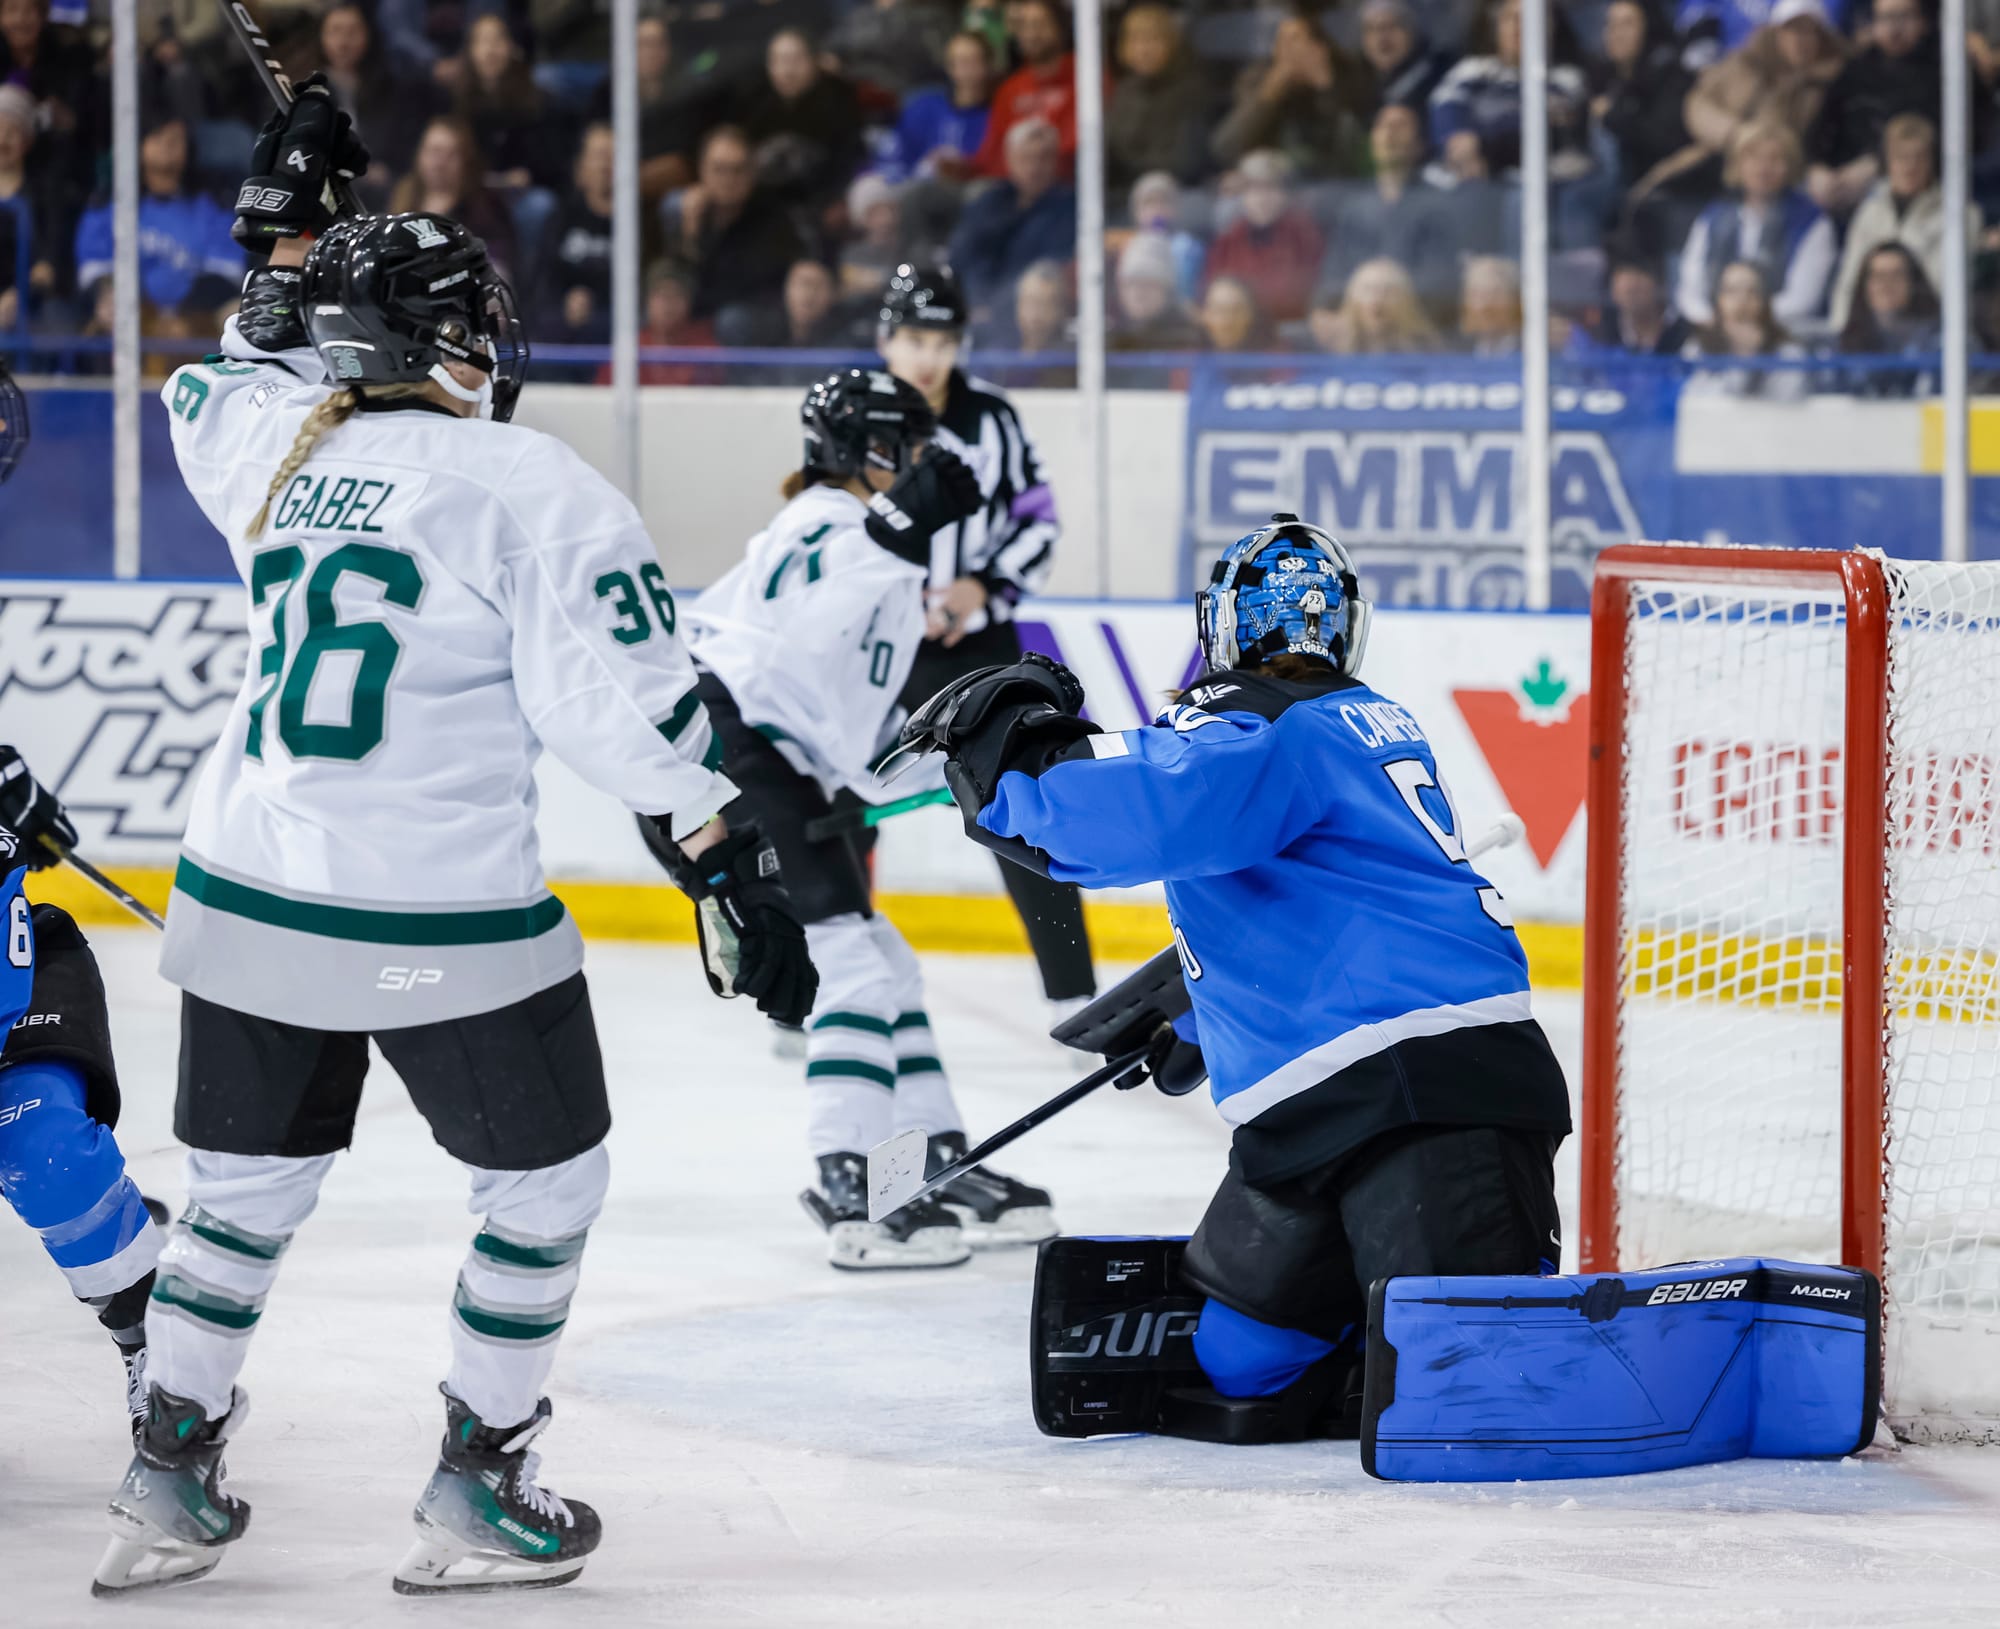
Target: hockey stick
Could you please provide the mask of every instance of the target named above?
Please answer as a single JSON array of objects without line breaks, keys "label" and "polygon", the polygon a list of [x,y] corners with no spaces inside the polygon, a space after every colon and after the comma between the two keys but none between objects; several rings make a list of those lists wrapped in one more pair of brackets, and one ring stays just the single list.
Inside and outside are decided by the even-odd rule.
[{"label": "hockey stick", "polygon": [[850,832],[874,827],[895,816],[922,808],[953,803],[954,799],[946,788],[937,789],[881,804],[837,809],[833,813],[808,821],[805,826],[805,836],[808,842],[821,842]]},{"label": "hockey stick", "polygon": [[1122,1087],[1138,1085],[1143,1079],[1147,1048],[1137,1048],[1110,1062],[1008,1125],[929,1178],[924,1177],[929,1138],[926,1131],[911,1129],[875,1146],[868,1154],[869,1218],[878,1221],[919,1197],[941,1187],[1110,1081]]},{"label": "hockey stick", "polygon": [[163,932],[165,928],[164,920],[149,907],[93,865],[72,851],[63,856],[68,864],[115,901],[148,925]]},{"label": "hockey stick", "polygon": [[[930,1177],[925,1177],[929,1138],[924,1130],[910,1129],[875,1146],[868,1154],[869,1220],[877,1222],[924,1194],[934,1191],[1110,1081],[1122,1087],[1135,1087],[1146,1077],[1145,1060],[1149,1047],[1142,1046],[1127,1052],[1029,1112]],[[1510,810],[1465,847],[1468,860],[1518,841],[1525,832],[1525,824]]]},{"label": "hockey stick", "polygon": [[[292,84],[274,55],[268,40],[254,16],[242,0],[219,0],[224,20],[250,59],[254,69],[276,108],[289,109],[297,99]],[[330,174],[323,189],[327,207],[337,216],[355,216],[363,213],[362,205],[350,182]]]}]

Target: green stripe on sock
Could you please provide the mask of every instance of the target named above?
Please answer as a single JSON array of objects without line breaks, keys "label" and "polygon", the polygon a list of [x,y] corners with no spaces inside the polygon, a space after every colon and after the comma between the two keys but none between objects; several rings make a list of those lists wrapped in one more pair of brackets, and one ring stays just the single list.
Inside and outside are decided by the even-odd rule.
[{"label": "green stripe on sock", "polygon": [[544,1308],[503,1310],[474,1301],[461,1278],[454,1297],[453,1310],[457,1317],[473,1332],[495,1339],[528,1342],[540,1340],[561,1331],[566,1322],[568,1301],[562,1302],[560,1312]]},{"label": "green stripe on sock", "polygon": [[583,1251],[588,1233],[579,1233],[568,1238],[534,1245],[515,1242],[501,1238],[483,1229],[474,1239],[472,1248],[477,1253],[499,1263],[526,1268],[555,1269],[575,1261]]},{"label": "green stripe on sock", "polygon": [[825,1029],[844,1029],[862,1032],[888,1038],[892,1032],[891,1025],[886,1021],[870,1015],[841,1011],[833,1011],[812,1019],[811,1027],[814,1031]]},{"label": "green stripe on sock", "polygon": [[260,1235],[234,1225],[191,1203],[182,1219],[183,1225],[205,1242],[230,1253],[264,1261],[276,1260],[288,1246],[290,1239]]},{"label": "green stripe on sock", "polygon": [[818,1078],[848,1078],[861,1079],[892,1090],[895,1083],[895,1073],[881,1066],[851,1059],[829,1058],[810,1061],[806,1071],[808,1080]]},{"label": "green stripe on sock", "polygon": [[926,1012],[915,1011],[902,1014],[894,1022],[893,1028],[898,1031],[930,1027],[930,1021]]},{"label": "green stripe on sock", "polygon": [[202,1289],[172,1273],[157,1277],[150,1299],[186,1312],[204,1321],[226,1329],[247,1331],[255,1325],[261,1316],[261,1307],[224,1297]]},{"label": "green stripe on sock", "polygon": [[934,1056],[924,1055],[918,1055],[898,1059],[897,1072],[899,1076],[908,1076],[925,1073],[943,1073],[943,1066],[940,1059]]}]

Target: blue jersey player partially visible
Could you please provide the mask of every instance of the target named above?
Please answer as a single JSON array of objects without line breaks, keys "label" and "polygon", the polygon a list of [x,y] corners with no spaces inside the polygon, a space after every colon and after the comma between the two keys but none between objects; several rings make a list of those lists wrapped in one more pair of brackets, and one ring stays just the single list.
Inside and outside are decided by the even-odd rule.
[{"label": "blue jersey player partially visible", "polygon": [[115,1341],[126,1364],[128,1410],[137,1424],[145,1411],[145,1315],[161,1244],[161,1235],[126,1168],[113,1132],[120,1107],[103,985],[89,946],[71,916],[52,904],[31,905],[22,888],[27,872],[56,864],[76,842],[76,832],[57,798],[37,783],[15,749],[0,745],[0,1005],[0,1193],[41,1240],[74,1294],[92,1308]]},{"label": "blue jersey player partially visible", "polygon": [[1401,1275],[1531,1274],[1553,1271],[1561,1251],[1551,1163],[1570,1122],[1565,1079],[1531,1010],[1526,961],[1500,894],[1474,869],[1431,746],[1414,717],[1359,679],[1369,612],[1344,549],[1323,531],[1285,514],[1226,549],[1197,605],[1205,672],[1150,727],[1107,735],[1080,718],[1081,690],[1064,670],[1032,660],[969,680],[936,733],[954,790],[986,839],[1059,879],[1097,887],[1164,881],[1193,1011],[1177,1028],[1202,1050],[1218,1110],[1234,1130],[1230,1169],[1185,1253],[1181,1275],[1207,1296],[1194,1348],[1216,1392],[1235,1398],[1276,1395],[1346,1346],[1374,1280]]}]

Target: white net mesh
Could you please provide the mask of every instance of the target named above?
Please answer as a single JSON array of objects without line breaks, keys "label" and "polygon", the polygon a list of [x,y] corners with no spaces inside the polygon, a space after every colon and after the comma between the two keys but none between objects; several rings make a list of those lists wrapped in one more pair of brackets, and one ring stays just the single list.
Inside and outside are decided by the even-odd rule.
[{"label": "white net mesh", "polygon": [[[1712,583],[1633,585],[1628,640],[1618,1039],[1617,1258],[1627,1265],[1741,1253],[1838,1260],[1842,1218],[1842,739],[1846,690],[1845,609],[1837,580],[1780,590],[1734,583],[1720,572]],[[1886,1399],[1898,1427],[1919,1435],[2000,1437],[2000,827],[2000,566],[1891,565],[1889,832],[1884,1074],[1864,1087],[1887,1105],[1886,1290],[1890,1335]]]}]

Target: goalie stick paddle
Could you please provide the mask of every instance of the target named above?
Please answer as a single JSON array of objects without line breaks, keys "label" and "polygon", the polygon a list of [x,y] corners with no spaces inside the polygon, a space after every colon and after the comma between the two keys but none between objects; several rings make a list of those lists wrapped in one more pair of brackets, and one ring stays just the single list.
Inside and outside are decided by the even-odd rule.
[{"label": "goalie stick paddle", "polygon": [[[254,15],[241,0],[218,0],[224,20],[250,59],[253,67],[274,105],[281,110],[290,108],[296,99],[294,90]],[[329,174],[323,193],[328,207],[337,217],[356,216],[364,212],[350,181]]]},{"label": "goalie stick paddle", "polygon": [[805,835],[808,842],[821,842],[850,832],[874,827],[893,817],[922,808],[953,803],[954,799],[946,788],[937,789],[881,804],[837,809],[833,813],[810,820],[805,824]]},{"label": "goalie stick paddle", "polygon": [[163,932],[165,927],[164,920],[149,907],[86,860],[72,852],[63,857],[68,864],[115,901],[148,925]]},{"label": "goalie stick paddle", "polygon": [[873,1147],[868,1154],[869,1220],[876,1223],[917,1198],[948,1184],[974,1166],[1108,1082],[1136,1086],[1143,1077],[1146,1051],[1142,1046],[1116,1058],[999,1131],[929,1178],[925,1177],[929,1136],[922,1130],[909,1130]]}]

